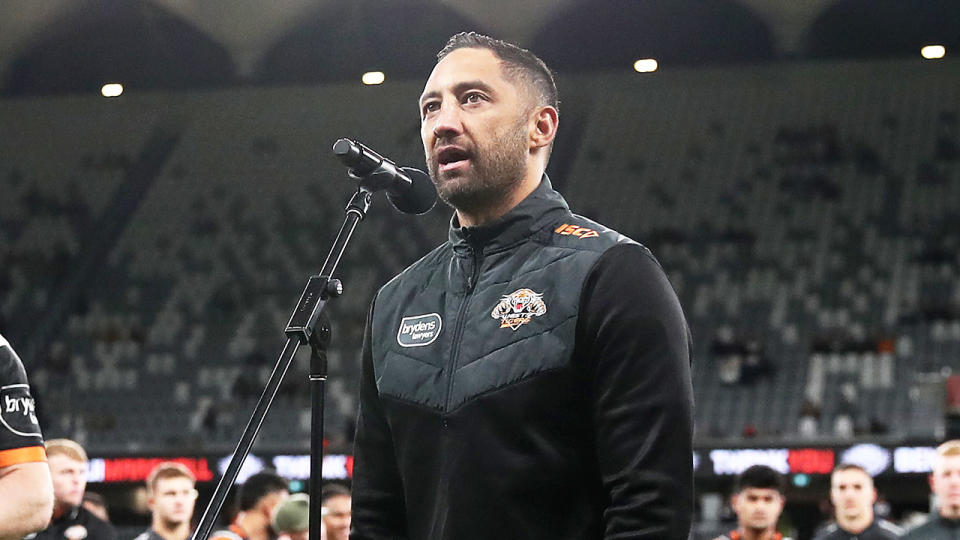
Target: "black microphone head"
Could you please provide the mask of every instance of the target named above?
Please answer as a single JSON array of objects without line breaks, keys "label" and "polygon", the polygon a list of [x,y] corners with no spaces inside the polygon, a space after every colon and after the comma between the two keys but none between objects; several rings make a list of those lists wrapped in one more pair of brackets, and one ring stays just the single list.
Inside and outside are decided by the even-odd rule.
[{"label": "black microphone head", "polygon": [[347,164],[352,161],[356,160],[360,153],[359,150],[349,139],[342,138],[337,140],[333,146],[333,150],[336,156]]},{"label": "black microphone head", "polygon": [[387,198],[396,209],[403,213],[421,215],[432,209],[435,204],[437,196],[436,188],[428,174],[416,168],[402,167],[401,169],[411,180],[411,185],[401,190],[397,189],[387,190]]}]

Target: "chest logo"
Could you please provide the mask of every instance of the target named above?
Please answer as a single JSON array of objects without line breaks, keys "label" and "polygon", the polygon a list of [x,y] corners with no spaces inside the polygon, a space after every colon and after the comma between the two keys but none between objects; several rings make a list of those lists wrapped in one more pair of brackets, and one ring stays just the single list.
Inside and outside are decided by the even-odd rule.
[{"label": "chest logo", "polygon": [[509,328],[516,330],[521,326],[529,323],[534,316],[540,316],[546,313],[547,309],[546,305],[542,298],[542,293],[538,293],[526,288],[522,288],[508,295],[503,296],[491,313],[492,318],[501,320],[500,328]]},{"label": "chest logo", "polygon": [[599,233],[592,229],[564,223],[564,224],[558,227],[554,232],[561,235],[571,235],[580,238],[589,238],[598,237]]},{"label": "chest logo", "polygon": [[398,344],[404,347],[416,347],[429,345],[435,341],[441,332],[442,326],[442,320],[439,314],[435,313],[406,317],[402,318],[398,331],[397,338]]}]

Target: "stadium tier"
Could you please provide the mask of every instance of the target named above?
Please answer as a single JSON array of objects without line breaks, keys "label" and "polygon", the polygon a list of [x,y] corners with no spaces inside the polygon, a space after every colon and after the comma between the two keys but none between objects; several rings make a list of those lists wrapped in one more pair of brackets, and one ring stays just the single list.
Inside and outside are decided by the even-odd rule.
[{"label": "stadium tier", "polygon": [[[944,435],[948,370],[960,368],[960,124],[960,64],[887,61],[660,71],[655,76],[602,74],[561,78],[561,124],[571,130],[559,141],[549,173],[574,208],[652,247],[678,290],[694,335],[697,444],[737,441],[841,441],[918,438],[931,441]],[[416,103],[420,81],[372,87],[349,85],[127,95],[115,100],[80,98],[13,99],[0,102],[0,121],[17,135],[0,139],[0,330],[18,343],[37,391],[45,435],[78,438],[92,454],[114,452],[225,451],[232,449],[285,339],[282,330],[307,277],[319,269],[353,188],[329,147],[340,136],[362,140],[403,164],[422,165]],[[362,324],[374,290],[445,237],[449,210],[441,205],[424,218],[403,217],[378,198],[339,268],[348,292],[331,307],[335,338],[331,350],[327,435],[335,447],[350,449]],[[305,379],[306,358],[297,359],[256,447],[278,453],[307,448],[309,397]]]}]

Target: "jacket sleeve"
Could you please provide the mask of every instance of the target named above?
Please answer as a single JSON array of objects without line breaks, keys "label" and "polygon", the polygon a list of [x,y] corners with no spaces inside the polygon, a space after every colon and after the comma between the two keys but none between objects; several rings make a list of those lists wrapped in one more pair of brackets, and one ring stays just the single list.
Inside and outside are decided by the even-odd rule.
[{"label": "jacket sleeve", "polygon": [[0,334],[0,421],[0,468],[22,463],[46,461],[43,438],[35,412],[35,403],[31,395],[26,373],[19,357],[4,337]]},{"label": "jacket sleeve", "polygon": [[679,301],[663,270],[645,247],[635,244],[620,244],[608,250],[598,259],[583,285],[577,347],[585,359],[592,400],[595,444],[602,482],[610,503],[604,513],[605,539],[645,538],[686,539],[690,529],[693,494],[692,450],[693,408],[690,335]]},{"label": "jacket sleeve", "polygon": [[372,333],[373,306],[371,306],[367,321],[362,350],[362,370],[359,393],[360,399],[354,454],[355,459],[352,498],[351,540],[406,539],[407,533],[403,490],[395,456],[391,430],[381,403],[374,372],[371,337]]}]

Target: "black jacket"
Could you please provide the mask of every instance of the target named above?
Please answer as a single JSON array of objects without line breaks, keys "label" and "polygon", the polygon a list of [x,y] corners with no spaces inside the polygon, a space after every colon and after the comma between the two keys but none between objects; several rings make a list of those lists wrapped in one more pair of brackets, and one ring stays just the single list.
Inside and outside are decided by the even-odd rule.
[{"label": "black jacket", "polygon": [[933,514],[928,521],[917,527],[910,530],[900,538],[911,540],[960,540],[960,520],[953,520],[944,518],[937,514]]},{"label": "black jacket", "polygon": [[77,506],[52,521],[49,527],[33,536],[25,537],[30,540],[65,540],[79,538],[86,540],[117,540],[117,534],[112,526],[98,518],[81,506]]},{"label": "black jacket", "polygon": [[900,538],[903,531],[898,527],[882,519],[875,519],[868,527],[859,533],[851,533],[834,523],[825,528],[820,534],[815,537],[815,540],[892,540]]},{"label": "black jacket", "polygon": [[421,540],[519,539],[688,538],[692,507],[692,399],[689,334],[679,302],[662,269],[646,248],[613,231],[572,213],[545,176],[540,186],[518,206],[489,226],[459,229],[454,218],[449,240],[382,287],[374,300],[365,334],[354,478],[352,539],[407,538]]}]

